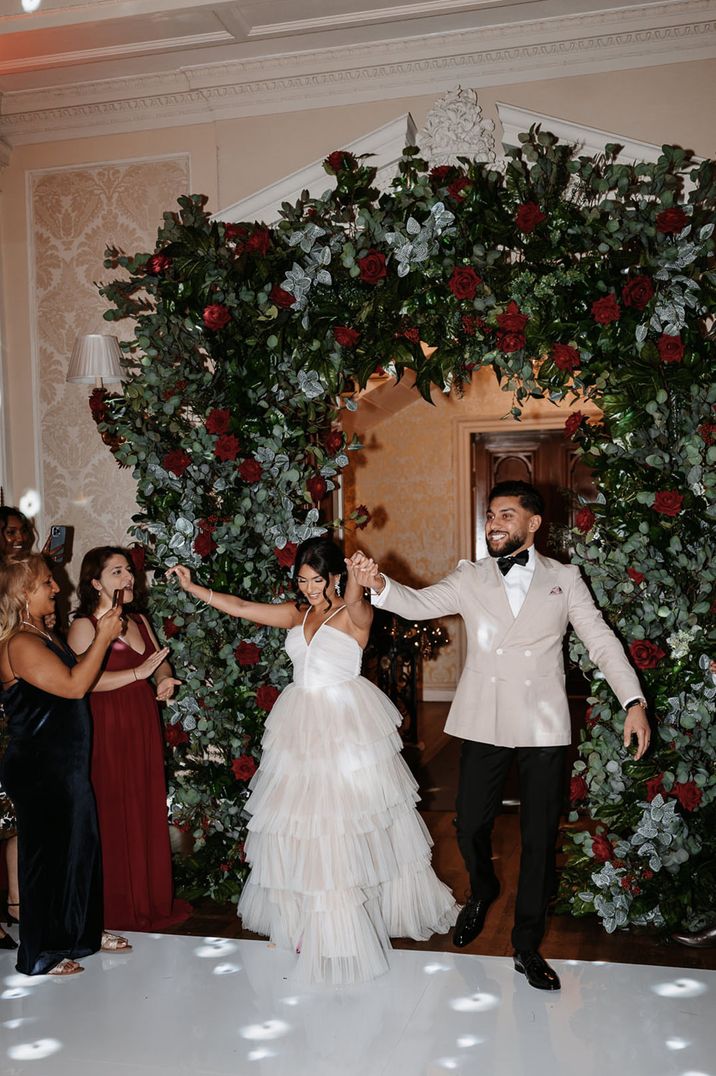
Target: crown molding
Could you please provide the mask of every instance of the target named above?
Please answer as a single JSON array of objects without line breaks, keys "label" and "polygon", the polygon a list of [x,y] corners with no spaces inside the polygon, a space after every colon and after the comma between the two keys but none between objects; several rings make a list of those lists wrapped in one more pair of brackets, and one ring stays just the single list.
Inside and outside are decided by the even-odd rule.
[{"label": "crown molding", "polygon": [[222,30],[163,39],[151,39],[141,42],[131,42],[55,54],[38,54],[33,60],[25,57],[12,60],[0,60],[0,76],[49,68],[70,66],[75,64],[122,59],[148,53],[155,53],[231,42],[235,40],[234,35],[227,30]]},{"label": "crown molding", "polygon": [[443,92],[458,83],[475,88],[600,71],[642,67],[716,57],[716,23],[713,0],[670,0],[662,4],[651,4],[585,16],[567,16],[472,31],[420,37],[266,57],[185,66],[169,72],[6,93],[1,100],[0,136],[12,145],[207,122],[212,120],[343,105],[350,103]]}]

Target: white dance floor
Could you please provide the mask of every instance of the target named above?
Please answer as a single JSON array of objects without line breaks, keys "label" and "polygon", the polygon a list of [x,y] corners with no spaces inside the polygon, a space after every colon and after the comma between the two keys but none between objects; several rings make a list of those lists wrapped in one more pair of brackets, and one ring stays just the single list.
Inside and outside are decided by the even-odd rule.
[{"label": "white dance floor", "polygon": [[532,990],[507,959],[415,951],[395,951],[390,974],[370,984],[340,989],[298,987],[289,980],[292,957],[258,941],[133,934],[134,953],[89,957],[84,974],[64,980],[24,977],[14,972],[14,954],[0,954],[0,1072],[5,1076],[177,1076],[442,1076],[450,1072],[484,1076],[716,1076],[716,972],[628,965],[554,961],[564,987],[559,995]]}]

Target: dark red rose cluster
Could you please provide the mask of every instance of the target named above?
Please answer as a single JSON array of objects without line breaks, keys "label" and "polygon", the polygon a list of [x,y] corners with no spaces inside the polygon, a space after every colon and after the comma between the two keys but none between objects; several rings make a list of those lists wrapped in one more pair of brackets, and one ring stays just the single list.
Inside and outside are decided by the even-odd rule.
[{"label": "dark red rose cluster", "polygon": [[349,326],[334,326],[332,330],[334,338],[340,346],[348,348],[354,348],[357,344],[361,335],[359,331]]},{"label": "dark red rose cluster", "polygon": [[626,307],[631,307],[640,311],[644,310],[654,295],[654,287],[651,278],[645,275],[637,275],[626,282],[622,289],[622,301]]},{"label": "dark red rose cluster", "polygon": [[217,331],[222,329],[231,321],[231,313],[225,305],[218,303],[207,305],[204,309],[202,317],[205,327],[213,331]]},{"label": "dark red rose cluster", "polygon": [[342,150],[337,150],[330,153],[324,161],[324,167],[329,172],[336,175],[342,171],[355,171],[358,165],[356,157],[348,151]]},{"label": "dark red rose cluster", "polygon": [[571,373],[580,366],[581,362],[579,351],[571,345],[557,343],[552,346],[551,356],[556,367],[565,372]]},{"label": "dark red rose cluster", "polygon": [[637,584],[641,584],[645,581],[646,577],[645,575],[632,567],[628,567],[627,570],[627,574],[632,581]]},{"label": "dark red rose cluster", "polygon": [[547,219],[545,214],[537,203],[533,202],[527,202],[520,205],[517,211],[515,219],[516,227],[525,234],[530,234],[542,223]]},{"label": "dark red rose cluster", "polygon": [[592,851],[595,859],[601,862],[608,862],[614,857],[614,849],[612,844],[604,834],[598,834],[593,838],[592,845]]},{"label": "dark red rose cluster", "polygon": [[145,266],[145,270],[148,275],[158,276],[166,272],[172,266],[172,259],[163,254],[158,254],[149,258]]},{"label": "dark red rose cluster", "polygon": [[369,249],[364,255],[357,259],[357,263],[360,273],[360,279],[365,283],[372,284],[376,284],[387,276],[387,270],[386,259],[384,254],[373,249]]},{"label": "dark red rose cluster", "polygon": [[594,527],[596,520],[596,516],[591,508],[585,506],[578,511],[575,516],[575,526],[583,533],[587,533]]},{"label": "dark red rose cluster", "polygon": [[529,317],[521,312],[517,303],[513,299],[503,312],[497,316],[497,347],[504,353],[512,353],[524,349],[526,342],[524,331]]},{"label": "dark red rose cluster", "polygon": [[629,648],[632,659],[637,668],[647,670],[656,668],[661,660],[666,656],[665,652],[655,643],[649,640],[635,640],[630,644]]},{"label": "dark red rose cluster", "polygon": [[215,523],[210,520],[201,519],[197,521],[199,532],[193,542],[193,549],[203,560],[212,554],[217,547],[217,543],[214,540],[213,535],[215,528]]},{"label": "dark red rose cluster", "polygon": [[572,439],[580,428],[585,417],[581,411],[574,411],[566,420],[564,428],[564,433],[567,438]]},{"label": "dark red rose cluster", "polygon": [[263,469],[260,463],[252,458],[247,458],[242,461],[238,468],[238,472],[242,480],[249,484],[255,484],[261,480],[263,473]]},{"label": "dark red rose cluster", "polygon": [[661,491],[656,493],[653,508],[656,512],[669,517],[675,517],[681,512],[684,496],[677,491],[671,490]]},{"label": "dark red rose cluster", "polygon": [[267,712],[270,712],[279,696],[280,692],[274,685],[268,684],[263,684],[257,689],[256,696],[257,707]]},{"label": "dark red rose cluster", "polygon": [[260,648],[256,644],[243,641],[234,649],[234,655],[238,664],[243,667],[250,667],[255,665],[259,662],[261,654]]},{"label": "dark red rose cluster", "polygon": [[252,778],[257,769],[257,764],[253,756],[247,755],[241,755],[240,757],[233,759],[231,766],[232,772],[235,778],[240,781],[247,782]]},{"label": "dark red rose cluster", "polygon": [[661,361],[668,364],[673,363],[680,363],[683,359],[685,348],[680,336],[662,333],[657,340],[656,344]]},{"label": "dark red rose cluster", "polygon": [[477,288],[482,281],[481,278],[471,266],[456,266],[453,271],[449,281],[448,285],[454,296],[459,300],[470,300],[474,299]]},{"label": "dark red rose cluster", "polygon": [[224,433],[228,430],[230,423],[230,413],[229,409],[212,409],[208,415],[205,424],[206,431],[211,434],[216,435]]},{"label": "dark red rose cluster", "polygon": [[177,477],[181,477],[192,462],[191,458],[185,450],[181,449],[174,449],[166,453],[162,461],[163,468]]},{"label": "dark red rose cluster", "polygon": [[673,234],[681,232],[688,222],[688,218],[683,210],[679,207],[674,207],[661,211],[656,218],[656,229],[663,234]]},{"label": "dark red rose cluster", "polygon": [[294,565],[297,548],[296,544],[292,542],[287,542],[283,548],[279,549],[278,547],[274,549],[274,553],[278,562],[281,567],[288,568]]},{"label": "dark red rose cluster", "polygon": [[619,320],[621,316],[621,312],[618,301],[613,293],[609,294],[598,299],[592,303],[591,311],[594,319],[598,324],[606,325]]},{"label": "dark red rose cluster", "polygon": [[314,474],[307,480],[306,487],[309,494],[314,504],[318,504],[325,496],[327,492],[327,484],[325,478],[319,474]]},{"label": "dark red rose cluster", "polygon": [[172,747],[176,748],[182,745],[189,743],[190,739],[188,734],[183,728],[180,722],[176,722],[178,723],[165,725],[165,739],[167,744]]},{"label": "dark red rose cluster", "polygon": [[588,786],[585,778],[581,774],[573,776],[570,781],[569,799],[571,804],[578,804],[587,798],[588,794]]},{"label": "dark red rose cluster", "polygon": [[240,443],[237,437],[233,434],[223,433],[217,439],[215,444],[214,453],[217,458],[224,462],[236,460],[240,450]]},{"label": "dark red rose cluster", "polygon": [[273,285],[269,293],[269,300],[280,309],[289,309],[295,302],[295,296],[278,285]]}]

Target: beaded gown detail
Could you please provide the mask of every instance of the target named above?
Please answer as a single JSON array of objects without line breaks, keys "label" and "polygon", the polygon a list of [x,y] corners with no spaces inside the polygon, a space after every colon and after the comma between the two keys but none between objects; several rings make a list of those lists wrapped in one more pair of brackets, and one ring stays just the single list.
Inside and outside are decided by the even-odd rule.
[{"label": "beaded gown detail", "polygon": [[250,815],[245,851],[251,870],[237,908],[246,929],[268,936],[276,945],[299,952],[294,978],[307,982],[347,983],[370,979],[387,971],[391,936],[427,940],[434,933],[446,933],[454,923],[458,909],[450,890],[437,878],[430,865],[431,838],[416,809],[417,784],[401,755],[400,714],[389,699],[360,673],[362,652],[355,639],[329,624],[330,616],[307,644],[304,623],[287,631],[285,648],[293,664],[294,680],[282,693],[266,721],[260,767],[251,782],[246,810]]}]

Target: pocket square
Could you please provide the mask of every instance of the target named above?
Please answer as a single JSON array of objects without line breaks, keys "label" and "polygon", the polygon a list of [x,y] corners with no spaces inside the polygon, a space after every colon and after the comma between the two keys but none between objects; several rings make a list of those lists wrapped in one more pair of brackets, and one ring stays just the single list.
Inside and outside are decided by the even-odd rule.
[{"label": "pocket square", "polygon": [[554,586],[550,592],[550,595],[559,595],[563,593],[562,588],[559,586]]}]

